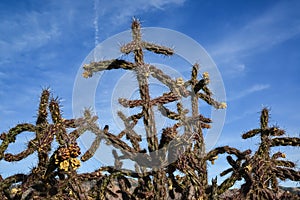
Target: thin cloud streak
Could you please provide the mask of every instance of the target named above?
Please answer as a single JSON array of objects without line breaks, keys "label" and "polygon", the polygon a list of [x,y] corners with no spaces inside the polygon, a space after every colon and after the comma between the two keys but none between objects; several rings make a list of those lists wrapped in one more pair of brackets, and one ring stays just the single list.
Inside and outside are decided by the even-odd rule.
[{"label": "thin cloud streak", "polygon": [[270,85],[268,84],[257,84],[239,93],[232,97],[230,97],[226,100],[229,101],[231,101],[240,99],[253,93],[268,89],[269,87],[270,89]]},{"label": "thin cloud streak", "polygon": [[294,3],[289,2],[280,2],[261,15],[256,17],[254,20],[250,21],[242,27],[236,31],[227,31],[228,35],[223,38],[219,42],[212,46],[211,55],[219,61],[219,63],[233,65],[233,66],[240,65],[241,62],[240,59],[245,56],[249,56],[255,53],[269,49],[274,46],[284,42],[300,34],[300,5],[299,1],[294,1]]},{"label": "thin cloud streak", "polygon": [[[107,1],[99,1],[98,6],[97,13],[99,13],[99,18],[103,18],[107,19],[103,23],[108,24],[104,27],[102,25],[101,29],[110,26],[109,27],[111,31],[112,27],[117,27],[123,25],[128,24],[132,17],[138,15],[142,13],[158,10],[163,10],[166,8],[165,7],[173,5],[174,6],[182,6],[185,2],[187,0],[164,0],[166,1],[156,0],[143,1],[137,0],[126,0],[122,1],[116,0],[111,0]],[[113,11],[115,14],[110,13]]]},{"label": "thin cloud streak", "polygon": [[[223,39],[223,40],[212,54],[217,56],[227,54],[236,54],[247,51],[255,49],[255,51],[262,49],[266,49],[271,47],[276,44],[283,42],[299,34],[300,34],[300,23],[299,19],[300,15],[299,10],[296,5],[294,8],[293,4],[288,4],[280,3],[261,16],[258,17],[244,26],[240,30],[235,33],[231,33],[229,37]],[[295,15],[295,17],[290,17]]]},{"label": "thin cloud streak", "polygon": [[0,31],[5,34],[0,39],[1,50],[0,48],[0,59],[3,60],[14,59],[15,55],[34,50],[47,44],[52,40],[60,35],[60,34],[55,24],[49,25],[43,25],[42,20],[45,16],[42,14],[35,12],[31,12],[24,15],[15,15],[15,16],[2,21],[0,25]]}]

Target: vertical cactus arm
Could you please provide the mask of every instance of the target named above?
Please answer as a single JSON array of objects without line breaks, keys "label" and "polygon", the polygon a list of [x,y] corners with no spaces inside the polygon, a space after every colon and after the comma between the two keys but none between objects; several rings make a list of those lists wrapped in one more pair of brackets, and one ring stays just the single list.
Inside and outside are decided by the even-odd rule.
[{"label": "vertical cactus arm", "polygon": [[36,129],[34,125],[27,123],[23,123],[25,124],[19,124],[9,130],[8,133],[2,133],[0,136],[0,140],[1,138],[2,142],[0,146],[0,160],[2,160],[4,156],[4,153],[8,147],[10,143],[14,143],[17,135],[23,132],[35,132],[35,128]]},{"label": "vertical cactus arm", "polygon": [[269,110],[267,108],[263,108],[261,112],[260,123],[261,128],[262,130],[266,130],[268,128],[269,116]]},{"label": "vertical cactus arm", "polygon": [[56,125],[50,124],[52,125],[50,125],[39,127],[40,129],[36,132],[37,136],[37,148],[38,156],[39,162],[38,160],[38,165],[44,167],[46,166],[49,160],[49,156],[48,155],[51,150],[52,146],[51,146],[57,131],[59,131]]},{"label": "vertical cactus arm", "polygon": [[174,127],[170,127],[164,128],[162,134],[161,139],[159,145],[159,149],[164,148],[162,147],[167,147],[172,140],[176,138],[178,134],[177,129],[176,131],[177,126],[172,126]]},{"label": "vertical cactus arm", "polygon": [[[195,92],[198,83],[197,82],[197,78],[199,67],[199,65],[198,64],[194,64],[192,71],[191,80],[191,87],[194,92],[191,92],[191,99],[192,113],[192,117],[195,117],[199,115],[199,109],[198,96],[197,98],[196,93],[200,90],[196,91]],[[197,134],[199,125],[196,121],[196,125],[195,122],[194,124],[195,131]]]},{"label": "vertical cactus arm", "polygon": [[277,138],[273,138],[271,141],[271,145],[272,147],[279,146],[300,146],[300,138],[296,137],[279,137]]},{"label": "vertical cactus arm", "polygon": [[193,87],[194,89],[194,87],[197,83],[197,80],[199,68],[199,64],[197,63],[195,63],[192,68],[191,77],[190,82]]},{"label": "vertical cactus arm", "polygon": [[209,199],[212,200],[217,200],[219,199],[218,188],[217,181],[217,177],[213,178],[211,182],[212,182],[211,187],[210,185],[209,189],[205,192],[209,194]]},{"label": "vertical cactus arm", "polygon": [[62,123],[63,120],[61,114],[59,102],[58,98],[53,98],[50,100],[49,107],[49,108],[51,115],[53,123]]},{"label": "vertical cactus arm", "polygon": [[57,142],[61,145],[64,145],[71,141],[67,133],[66,128],[63,123],[64,119],[62,117],[59,102],[57,98],[56,99],[52,98],[50,101],[49,105],[49,109],[51,114],[52,120],[54,124],[54,134],[55,132]]},{"label": "vertical cactus arm", "polygon": [[[144,64],[143,52],[141,44],[141,29],[139,20],[135,19],[134,19],[132,23],[131,30],[132,28],[133,48],[134,58],[136,67],[135,67],[139,88],[141,100],[144,102],[142,106],[143,114],[143,120],[147,137],[148,148],[149,152],[152,152],[158,149],[158,144],[156,128],[154,117],[154,113],[152,108],[150,96],[149,92],[148,77],[150,72],[149,71],[149,66]],[[122,47],[121,50],[122,52]]]},{"label": "vertical cactus arm", "polygon": [[36,122],[37,126],[39,124],[48,123],[47,120],[48,113],[47,111],[49,99],[50,93],[50,91],[46,89],[47,90],[43,90],[40,98],[40,102],[38,112],[38,114]]},{"label": "vertical cactus arm", "polygon": [[[156,128],[156,124],[154,118],[154,114],[153,109],[151,105],[151,101],[150,99],[148,82],[146,77],[142,77],[145,76],[139,73],[138,74],[138,83],[139,81],[140,94],[141,98],[144,102],[143,107],[142,105],[144,115],[143,120],[147,137],[148,148],[149,152],[152,152],[158,149],[158,142]],[[136,53],[136,56],[139,60],[139,57]]]}]

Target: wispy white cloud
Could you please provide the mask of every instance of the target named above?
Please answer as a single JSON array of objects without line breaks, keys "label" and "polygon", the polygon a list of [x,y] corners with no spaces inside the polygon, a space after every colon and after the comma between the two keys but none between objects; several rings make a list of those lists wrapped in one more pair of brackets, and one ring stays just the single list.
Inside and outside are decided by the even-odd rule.
[{"label": "wispy white cloud", "polygon": [[264,49],[269,48],[274,45],[285,41],[291,38],[296,35],[300,34],[300,19],[299,6],[295,6],[295,8],[293,4],[284,3],[280,3],[275,6],[267,12],[246,24],[246,25],[236,32],[237,33],[230,34],[231,36],[224,38],[224,40],[219,47],[214,53],[215,55],[228,54],[232,54],[255,49],[256,50]]},{"label": "wispy white cloud", "polygon": [[179,6],[183,5],[186,0],[151,0],[147,1],[133,0],[125,0],[121,1],[117,0],[110,0],[108,1],[101,1],[98,5],[98,12],[100,16],[105,16],[106,21],[109,25],[113,25],[118,26],[122,24],[126,23],[134,16],[150,11],[156,10],[158,9],[163,10],[168,6],[174,5],[175,6]]},{"label": "wispy white cloud", "polygon": [[236,94],[231,97],[230,97],[226,100],[230,101],[240,99],[251,94],[255,92],[257,92],[268,89],[269,87],[270,89],[270,85],[268,84],[256,84],[249,88]]},{"label": "wispy white cloud", "polygon": [[2,34],[0,41],[1,48],[0,49],[0,58],[7,61],[13,59],[16,53],[20,54],[34,50],[47,44],[52,40],[60,35],[58,28],[55,24],[44,24],[43,21],[46,15],[36,12],[29,12],[25,14],[17,14],[2,20],[0,26],[0,30]]},{"label": "wispy white cloud", "polygon": [[241,65],[241,59],[242,57],[251,55],[257,52],[269,49],[275,45],[282,43],[300,34],[300,3],[297,1],[281,1],[259,16],[254,17],[253,21],[249,21],[239,28],[232,30],[226,30],[226,35],[213,46],[211,53],[212,56],[217,59],[219,63],[224,64],[232,65],[233,67]]}]

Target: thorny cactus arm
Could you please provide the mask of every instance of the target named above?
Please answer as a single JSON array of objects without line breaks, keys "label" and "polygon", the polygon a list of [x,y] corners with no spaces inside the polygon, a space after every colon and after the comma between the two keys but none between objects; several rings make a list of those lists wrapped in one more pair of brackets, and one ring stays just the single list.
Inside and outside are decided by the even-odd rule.
[{"label": "thorny cactus arm", "polygon": [[[0,136],[0,140],[1,138],[2,142],[0,146],[0,160],[2,160],[5,156],[4,152],[5,152],[8,147],[10,143],[14,143],[17,135],[23,132],[35,132],[35,126],[31,124],[25,123],[23,124],[19,124],[13,128],[12,128],[7,132],[9,133],[2,133]],[[28,150],[28,153],[27,151],[23,153],[16,155],[18,156],[14,156],[11,154],[6,154],[8,155],[6,159],[7,161],[9,160],[13,161],[22,159],[33,153],[32,150]],[[32,148],[34,148],[33,146]]]},{"label": "thorny cactus arm", "polygon": [[147,69],[147,67],[144,63],[143,56],[143,52],[139,45],[141,41],[140,25],[139,21],[135,20],[134,20],[132,24],[132,30],[133,42],[136,43],[135,49],[133,50],[135,62],[137,66],[135,70],[137,73],[137,78],[139,86],[140,92],[140,96],[144,103],[142,106],[143,113],[144,115],[143,119],[145,127],[146,134],[147,136],[148,148],[149,152],[152,152],[158,149],[158,142],[156,134],[156,130],[153,109],[150,103],[151,99],[150,98],[148,81],[148,77],[147,74],[149,73],[149,69]]},{"label": "thorny cactus arm", "polygon": [[225,147],[219,147],[214,149],[207,153],[204,159],[207,160],[211,161],[214,165],[213,161],[217,159],[219,154],[225,154],[223,153],[231,154],[235,155],[239,160],[245,159],[247,155],[251,154],[251,150],[250,149],[243,152],[242,152],[235,148],[227,146],[223,146]]},{"label": "thorny cactus arm", "polygon": [[300,146],[300,138],[294,137],[287,137],[283,138],[273,138],[271,141],[271,147],[280,146]]},{"label": "thorny cactus arm", "polygon": [[[175,101],[179,100],[179,97],[171,92],[172,93],[164,93],[162,96],[152,99],[150,103],[153,106],[157,105],[170,103]],[[120,97],[119,102],[122,106],[132,108],[140,106],[142,106],[143,102],[142,100],[127,100],[123,98],[121,98]]]},{"label": "thorny cactus arm", "polygon": [[123,53],[128,54],[137,50],[138,49],[146,49],[149,51],[151,51],[157,54],[163,54],[169,56],[169,55],[173,55],[174,51],[173,49],[159,45],[154,44],[146,42],[142,40],[141,32],[141,28],[139,20],[135,19],[133,19],[132,25],[131,27],[132,31],[132,35],[133,41],[127,44],[122,46],[120,50]]},{"label": "thorny cactus arm", "polygon": [[49,105],[49,109],[51,114],[52,120],[54,124],[55,134],[57,142],[61,145],[65,145],[70,142],[71,142],[69,137],[66,131],[66,127],[67,128],[64,123],[64,119],[62,118],[61,113],[60,107],[58,99],[53,99],[55,98],[51,99]]},{"label": "thorny cactus arm", "polygon": [[[92,157],[100,146],[101,140],[103,139],[103,135],[102,134],[98,132],[94,132],[96,135],[96,137],[91,146],[84,154],[81,158],[82,161],[86,161]],[[109,128],[107,124],[102,131],[108,131]]]},{"label": "thorny cactus arm", "polygon": [[38,116],[36,121],[36,125],[45,124],[49,123],[48,122],[47,119],[48,113],[47,111],[50,94],[50,91],[48,89],[44,89],[46,90],[43,90],[40,98],[40,102],[38,112]]},{"label": "thorny cactus arm", "polygon": [[88,78],[88,77],[92,77],[94,73],[105,70],[119,69],[132,70],[135,66],[135,64],[124,60],[114,59],[110,60],[108,60],[96,62],[92,62],[83,66],[84,71],[83,73],[83,77]]},{"label": "thorny cactus arm", "polygon": [[137,152],[141,152],[141,148],[139,142],[141,142],[141,136],[136,133],[133,129],[136,124],[141,117],[143,116],[142,112],[135,115],[133,115],[127,118],[125,116],[122,112],[118,112],[118,116],[123,120],[125,126],[125,130],[120,133],[118,137],[121,138],[125,133],[126,135],[126,139],[129,139],[133,147]]},{"label": "thorny cactus arm", "polygon": [[159,69],[154,66],[150,65],[149,68],[150,73],[153,78],[155,78],[168,87],[171,91],[171,92],[177,96],[182,97],[180,96],[186,97],[190,94],[189,93],[184,86],[184,83],[180,83],[182,82],[177,80],[174,80],[168,75],[164,73],[163,72],[163,71]]}]

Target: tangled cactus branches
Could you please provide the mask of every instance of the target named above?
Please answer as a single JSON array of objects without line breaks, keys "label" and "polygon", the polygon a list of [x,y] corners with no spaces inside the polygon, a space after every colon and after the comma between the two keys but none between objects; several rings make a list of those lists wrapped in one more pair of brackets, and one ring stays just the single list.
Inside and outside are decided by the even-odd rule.
[{"label": "tangled cactus branches", "polygon": [[[10,162],[18,161],[24,159],[35,152],[37,152],[38,158],[38,165],[32,169],[30,175],[20,174],[16,174],[1,181],[0,186],[0,191],[6,194],[6,198],[11,198],[8,191],[14,186],[15,196],[14,194],[15,199],[22,197],[23,193],[31,188],[32,189],[27,198],[35,196],[44,196],[57,194],[61,188],[57,187],[55,177],[59,176],[60,180],[64,179],[68,180],[73,177],[71,172],[80,166],[80,161],[76,158],[80,155],[80,150],[76,142],[76,138],[71,138],[67,130],[68,129],[76,127],[74,118],[69,120],[62,118],[58,99],[52,98],[50,100],[50,90],[44,89],[41,95],[37,119],[35,124],[29,124],[27,123],[19,124],[12,128],[6,133],[1,133],[1,138],[2,142],[0,146],[0,160],[4,159],[5,161]],[[10,144],[15,142],[17,135],[27,132],[33,132],[35,135],[34,139],[29,141],[26,149],[20,153],[14,154],[6,152]],[[59,148],[50,156],[52,145],[55,138]],[[50,112],[53,123],[49,123],[47,118]],[[72,184],[71,179],[69,184]]]},{"label": "tangled cactus branches", "polygon": [[269,110],[266,108],[264,108],[261,113],[260,122],[260,128],[251,130],[243,134],[241,138],[246,139],[254,136],[260,134],[260,144],[258,149],[252,157],[248,158],[243,167],[244,169],[244,177],[247,173],[246,183],[242,186],[241,191],[247,199],[276,199],[276,194],[278,191],[278,179],[283,180],[289,179],[293,181],[300,181],[300,171],[295,171],[295,163],[281,159],[286,157],[284,153],[280,152],[277,152],[271,155],[271,147],[286,146],[300,146],[300,138],[294,137],[283,137],[285,131],[280,129],[275,126],[269,127]]},{"label": "tangled cactus branches", "polygon": [[[125,107],[133,108],[140,107],[142,112],[130,116],[126,116],[121,112],[117,113],[123,121],[126,128],[118,134],[118,138],[112,135],[110,136],[112,144],[117,147],[123,153],[117,159],[130,159],[138,164],[137,169],[140,173],[144,173],[147,168],[153,170],[153,179],[147,181],[148,187],[143,187],[139,184],[138,188],[143,188],[150,191],[143,191],[143,194],[134,193],[133,196],[141,198],[165,199],[169,196],[174,198],[175,192],[181,191],[183,200],[192,192],[195,199],[206,198],[206,191],[208,187],[205,153],[205,147],[202,129],[211,127],[211,119],[205,117],[199,114],[199,107],[198,102],[201,100],[218,109],[227,108],[224,102],[218,102],[213,99],[212,94],[208,87],[210,81],[208,72],[202,73],[202,78],[198,81],[198,75],[199,67],[197,63],[193,66],[190,80],[184,81],[181,77],[173,79],[158,68],[150,64],[144,63],[143,50],[151,51],[155,53],[170,56],[175,52],[172,49],[143,41],[141,37],[140,21],[134,19],[132,23],[132,42],[124,45],[119,50],[125,54],[133,54],[135,62],[117,59],[94,62],[84,65],[84,71],[83,76],[87,78],[92,77],[94,73],[105,70],[119,69],[130,70],[135,72],[139,87],[140,99],[132,100],[119,98],[119,103]],[[149,89],[149,76],[153,77],[169,88],[170,91],[158,97],[151,99]],[[161,115],[174,121],[174,125],[163,129],[161,135],[161,140],[158,142],[158,134],[153,109],[156,106]],[[148,149],[140,149],[141,133],[136,133],[134,128],[139,120],[143,120],[148,145]],[[191,104],[192,110],[190,112],[178,101],[191,96]],[[120,145],[120,139],[125,135],[131,143],[131,148],[124,145]],[[177,111],[169,110],[166,105],[173,102],[177,102]],[[174,174],[177,169],[187,175],[178,180]],[[177,162],[176,160],[180,149],[185,152]],[[179,134],[177,130],[181,126],[184,130],[183,134]],[[145,180],[141,177],[138,182],[145,184]],[[96,137],[95,144],[99,143]],[[181,186],[184,181],[186,186]]]},{"label": "tangled cactus branches", "polygon": [[[283,199],[286,194],[285,192],[282,196],[279,192],[278,179],[283,180],[289,179],[293,181],[300,181],[300,171],[295,170],[296,164],[290,161],[282,160],[287,156],[281,152],[277,152],[271,155],[271,147],[286,146],[300,146],[300,139],[296,137],[282,137],[286,132],[275,126],[270,127],[268,126],[269,118],[269,110],[265,108],[261,111],[260,124],[260,128],[254,129],[247,132],[242,135],[242,139],[247,139],[256,135],[260,134],[260,143],[257,151],[252,156],[249,151],[242,160],[238,155],[236,161],[230,156],[227,157],[227,161],[232,167],[224,171],[219,175],[223,176],[231,172],[231,176],[223,182],[219,188],[225,186],[232,186],[235,181],[244,179],[245,183],[240,187],[239,194],[234,199],[251,199],[257,200],[266,199]],[[299,199],[298,195],[289,194],[289,199]],[[224,189],[219,192],[221,194],[224,190]]]},{"label": "tangled cactus branches", "polygon": [[[83,66],[83,77],[88,78],[101,71],[122,69],[133,71],[138,84],[140,97],[136,99],[119,98],[119,104],[126,108],[134,108],[138,112],[127,116],[121,110],[117,113],[125,128],[118,133],[110,133],[109,125],[99,126],[97,122],[98,116],[94,115],[91,110],[84,110],[83,116],[77,119],[63,119],[58,99],[52,98],[49,90],[43,90],[41,95],[37,118],[35,124],[26,123],[18,124],[7,132],[0,135],[0,161],[14,162],[22,160],[36,152],[37,156],[37,166],[31,169],[30,174],[16,174],[3,178],[0,174],[0,199],[76,199],[83,200],[98,199],[103,200],[110,199],[131,199],[135,200],[146,199],[177,199],[214,200],[218,199],[238,181],[243,179],[245,182],[232,199],[262,199],[299,198],[286,193],[279,197],[278,179],[285,180],[299,181],[300,177],[299,171],[295,169],[295,163],[282,159],[286,156],[281,152],[270,155],[271,147],[286,146],[300,146],[300,139],[295,137],[283,137],[284,131],[276,127],[268,127],[268,120],[269,116],[267,108],[262,110],[260,128],[252,130],[242,135],[243,140],[260,134],[261,143],[257,151],[251,156],[251,150],[241,151],[233,147],[228,146],[218,147],[207,152],[205,148],[203,129],[209,129],[213,125],[211,119],[202,115],[199,110],[200,103],[205,103],[216,109],[226,109],[226,103],[216,101],[213,97],[213,93],[209,88],[210,78],[208,73],[204,72],[200,75],[200,68],[197,63],[192,66],[191,77],[185,80],[181,77],[173,78],[155,66],[144,62],[144,51],[171,56],[175,53],[171,48],[150,43],[142,40],[140,22],[135,18],[132,23],[132,41],[122,46],[119,50],[124,54],[134,55],[134,62],[119,59],[115,59],[89,63]],[[102,166],[92,172],[78,173],[77,169],[87,161],[94,157],[103,142],[113,147],[112,153],[115,162],[113,166]],[[220,154],[227,154],[227,161],[231,167],[223,171],[220,176],[230,175],[218,185],[216,177],[209,185],[207,172],[208,162],[214,164]],[[18,134],[34,133],[34,138],[29,141],[25,150],[16,154],[9,153],[9,146],[16,141]],[[154,98],[150,96],[149,77],[155,79],[168,88],[168,92],[162,94]],[[80,137],[88,131],[96,136],[94,140],[85,152],[80,149],[79,144]],[[154,112],[156,107],[159,114],[171,122],[168,126],[158,130]],[[134,170],[126,169],[122,163],[129,160],[134,163]],[[139,122],[143,122],[144,130],[141,134],[136,127]],[[190,105],[184,105],[182,99],[190,99]],[[141,144],[146,142],[146,148]]]}]

